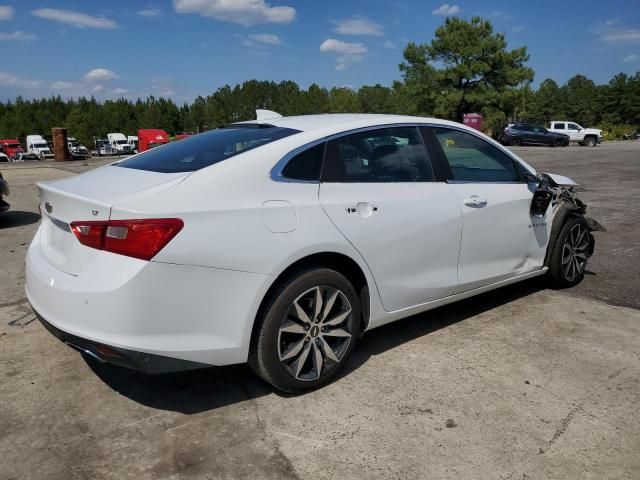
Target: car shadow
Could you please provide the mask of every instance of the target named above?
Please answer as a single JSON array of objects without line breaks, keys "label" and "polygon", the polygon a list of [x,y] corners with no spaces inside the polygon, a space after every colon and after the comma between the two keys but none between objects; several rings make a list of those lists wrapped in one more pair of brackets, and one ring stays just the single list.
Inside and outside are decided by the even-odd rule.
[{"label": "car shadow", "polygon": [[[258,378],[247,365],[236,365],[157,375],[151,375],[107,364],[102,364],[85,357],[85,361],[100,379],[113,390],[136,402],[156,409],[174,411],[186,414],[193,414],[214,409],[274,393],[284,399],[293,396],[278,391]],[[483,312],[530,295],[543,289],[539,282],[534,279],[480,295],[404,319],[368,332],[362,337],[340,377],[351,374],[367,362],[372,356],[379,355],[398,346],[470,318]]]},{"label": "car shadow", "polygon": [[10,210],[0,214],[0,229],[12,228],[15,227],[28,225],[36,223],[40,220],[41,216],[37,213],[25,211],[16,211]]}]

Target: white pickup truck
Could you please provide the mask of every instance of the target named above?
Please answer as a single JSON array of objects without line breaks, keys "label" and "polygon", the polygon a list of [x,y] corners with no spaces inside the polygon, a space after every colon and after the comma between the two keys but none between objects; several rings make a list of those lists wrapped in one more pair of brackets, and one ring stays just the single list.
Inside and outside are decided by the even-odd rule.
[{"label": "white pickup truck", "polygon": [[584,128],[574,122],[566,121],[551,121],[550,124],[549,130],[554,132],[566,134],[570,137],[570,142],[576,142],[581,145],[590,146],[595,146],[602,141],[602,129]]}]

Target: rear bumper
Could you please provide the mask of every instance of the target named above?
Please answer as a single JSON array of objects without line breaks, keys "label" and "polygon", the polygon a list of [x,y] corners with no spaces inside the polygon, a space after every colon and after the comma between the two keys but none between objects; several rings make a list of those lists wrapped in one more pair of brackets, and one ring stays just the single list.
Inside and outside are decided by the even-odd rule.
[{"label": "rear bumper", "polygon": [[[252,327],[260,302],[272,281],[272,276],[238,271],[144,261],[105,252],[98,252],[78,276],[70,275],[52,266],[43,254],[39,232],[29,248],[26,261],[26,295],[35,311],[55,330],[82,340],[93,345],[104,345],[122,352],[130,369],[150,362],[144,358],[160,357],[207,365],[223,365],[246,362]],[[152,371],[168,371],[154,366]],[[156,361],[164,365],[167,360]]]},{"label": "rear bumper", "polygon": [[210,367],[210,365],[191,361],[157,355],[114,347],[73,335],[58,328],[49,323],[36,311],[36,315],[43,326],[52,334],[64,343],[85,355],[102,363],[107,363],[151,374],[175,372]]}]

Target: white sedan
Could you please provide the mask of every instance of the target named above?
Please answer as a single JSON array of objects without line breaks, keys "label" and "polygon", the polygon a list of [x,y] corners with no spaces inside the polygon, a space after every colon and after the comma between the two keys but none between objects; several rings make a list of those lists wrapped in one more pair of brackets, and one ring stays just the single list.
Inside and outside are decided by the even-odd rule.
[{"label": "white sedan", "polygon": [[256,121],[233,124],[161,147],[74,177],[38,184],[43,221],[27,253],[27,297],[45,327],[72,347],[97,360],[154,373],[246,362],[265,380],[280,389],[292,392],[318,387],[332,380],[344,365],[362,333],[395,320],[532,277],[545,275],[554,286],[569,287],[581,281],[594,244],[591,232],[602,227],[584,215],[585,207],[573,191],[574,182],[564,177],[540,174],[511,152],[479,132],[453,122],[408,116],[338,114],[286,117],[261,110]]}]

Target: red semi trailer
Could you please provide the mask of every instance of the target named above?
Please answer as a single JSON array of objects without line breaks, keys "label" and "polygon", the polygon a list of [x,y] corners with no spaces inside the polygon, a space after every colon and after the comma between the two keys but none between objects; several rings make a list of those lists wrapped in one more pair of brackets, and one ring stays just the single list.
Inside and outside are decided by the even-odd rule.
[{"label": "red semi trailer", "polygon": [[138,129],[138,151],[143,152],[152,148],[169,143],[169,136],[164,130],[160,129]]}]

